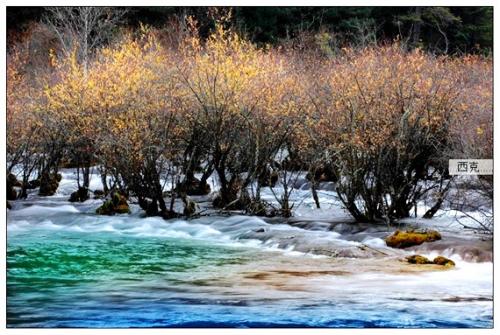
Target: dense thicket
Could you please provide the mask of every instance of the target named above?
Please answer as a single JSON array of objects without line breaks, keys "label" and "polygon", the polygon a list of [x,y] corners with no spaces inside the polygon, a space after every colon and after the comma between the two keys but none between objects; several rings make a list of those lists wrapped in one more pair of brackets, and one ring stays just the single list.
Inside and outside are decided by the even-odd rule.
[{"label": "dense thicket", "polygon": [[[290,216],[294,212],[289,197],[298,170],[308,170],[316,203],[320,206],[315,190],[318,183],[326,178],[336,181],[336,192],[347,210],[359,221],[392,221],[409,216],[418,201],[432,190],[444,195],[449,181],[445,168],[449,157],[492,158],[492,60],[483,56],[440,56],[417,49],[409,50],[403,42],[336,49],[320,34],[313,39],[278,47],[259,47],[230,28],[231,16],[220,16],[212,32],[204,39],[194,18],[175,23],[166,31],[141,26],[140,30],[124,32],[111,43],[94,49],[87,60],[79,56],[77,39],[72,52],[51,52],[45,55],[31,53],[51,31],[39,26],[24,42],[14,46],[7,58],[7,142],[8,174],[17,165],[23,167],[23,197],[32,179],[39,181],[41,194],[51,193],[60,166],[76,166],[82,173],[78,180],[80,202],[87,199],[89,166],[97,166],[102,174],[106,192],[114,190],[135,198],[148,215],[177,216],[173,206],[175,198],[181,198],[185,205],[184,215],[192,215],[194,209],[187,195],[209,193],[207,178],[214,173],[221,185],[213,205],[226,209],[241,209],[253,214]],[[276,209],[261,200],[260,189],[270,186],[279,205]],[[165,183],[171,183],[171,191],[166,195],[163,191]],[[57,47],[57,41],[47,38],[46,45]],[[436,197],[435,208],[439,208],[443,197]],[[282,188],[273,187],[278,182]]]}]

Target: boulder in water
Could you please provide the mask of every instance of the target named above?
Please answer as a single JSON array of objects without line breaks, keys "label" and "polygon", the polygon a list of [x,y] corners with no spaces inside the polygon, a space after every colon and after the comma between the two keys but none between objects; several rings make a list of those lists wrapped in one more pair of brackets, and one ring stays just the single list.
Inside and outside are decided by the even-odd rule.
[{"label": "boulder in water", "polygon": [[195,202],[186,196],[186,197],[183,198],[184,206],[183,214],[184,216],[189,217],[193,216],[196,212],[197,207]]},{"label": "boulder in water", "polygon": [[60,180],[61,181],[62,177],[60,173],[54,174],[45,173],[41,176],[40,180],[40,184],[39,195],[44,196],[50,196],[55,194],[59,185]]},{"label": "boulder in water", "polygon": [[125,196],[116,191],[111,194],[111,199],[106,200],[96,211],[97,214],[105,215],[126,214],[130,214],[130,209]]},{"label": "boulder in water", "polygon": [[412,256],[405,257],[407,261],[412,264],[432,264],[434,263],[427,258],[423,256],[419,255],[412,255]]},{"label": "boulder in water", "polygon": [[11,173],[7,176],[7,183],[6,181],[7,191],[7,200],[15,200],[18,198],[18,194],[15,188],[13,187],[20,187],[22,186],[21,182],[17,180],[16,176]]},{"label": "boulder in water", "polygon": [[80,187],[78,190],[72,193],[71,193],[69,201],[72,202],[83,202],[89,199],[88,189],[85,187]]},{"label": "boulder in water", "polygon": [[405,248],[421,244],[425,242],[431,242],[442,239],[439,232],[432,230],[422,232],[412,231],[402,231],[396,230],[392,235],[388,236],[385,240],[387,246],[395,248]]},{"label": "boulder in water", "polygon": [[451,267],[455,266],[455,263],[451,260],[447,258],[442,256],[437,256],[439,257],[434,258],[433,263],[439,265],[441,265],[447,267]]}]

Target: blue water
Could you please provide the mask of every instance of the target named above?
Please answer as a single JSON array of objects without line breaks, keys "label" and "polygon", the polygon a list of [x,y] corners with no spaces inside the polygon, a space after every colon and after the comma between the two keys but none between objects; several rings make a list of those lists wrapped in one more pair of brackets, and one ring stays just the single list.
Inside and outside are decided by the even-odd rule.
[{"label": "blue water", "polygon": [[[491,264],[466,264],[448,273],[411,274],[365,271],[356,260],[339,260],[294,254],[232,239],[211,229],[198,237],[190,225],[176,226],[159,220],[160,232],[151,220],[137,219],[132,226],[126,217],[107,218],[75,212],[43,212],[17,216],[11,210],[8,221],[7,266],[7,323],[9,327],[272,327],[398,327],[421,328],[492,327]],[[320,272],[334,269],[345,272]]]}]

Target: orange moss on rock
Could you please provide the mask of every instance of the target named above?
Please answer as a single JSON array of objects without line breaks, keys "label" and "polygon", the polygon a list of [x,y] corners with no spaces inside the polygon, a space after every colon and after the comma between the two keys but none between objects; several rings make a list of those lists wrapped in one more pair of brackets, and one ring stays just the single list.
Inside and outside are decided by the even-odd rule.
[{"label": "orange moss on rock", "polygon": [[412,256],[405,257],[407,261],[412,264],[433,264],[433,262],[431,261],[426,257],[419,255],[412,255]]},{"label": "orange moss on rock", "polygon": [[125,196],[122,195],[117,192],[114,192],[111,199],[104,202],[96,211],[97,214],[105,215],[124,214],[130,214],[130,209]]},{"label": "orange moss on rock", "polygon": [[451,260],[447,258],[442,256],[437,256],[439,257],[434,258],[433,263],[437,265],[441,265],[447,267],[454,267],[455,265],[454,261]]},{"label": "orange moss on rock", "polygon": [[405,248],[421,244],[425,242],[431,242],[442,239],[439,232],[432,230],[427,231],[423,232],[409,231],[402,231],[396,230],[392,235],[388,236],[385,240],[386,244],[390,247],[397,248]]}]

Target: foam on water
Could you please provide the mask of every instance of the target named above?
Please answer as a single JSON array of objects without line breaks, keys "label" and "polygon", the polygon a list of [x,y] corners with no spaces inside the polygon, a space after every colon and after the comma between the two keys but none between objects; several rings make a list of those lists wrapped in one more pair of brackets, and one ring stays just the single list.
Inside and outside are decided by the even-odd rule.
[{"label": "foam on water", "polygon": [[80,212],[76,207],[71,205],[49,206],[32,205],[32,206],[27,207],[8,213],[13,217],[20,217],[31,216],[35,218],[43,217],[45,215],[58,215],[62,213],[78,213]]}]

